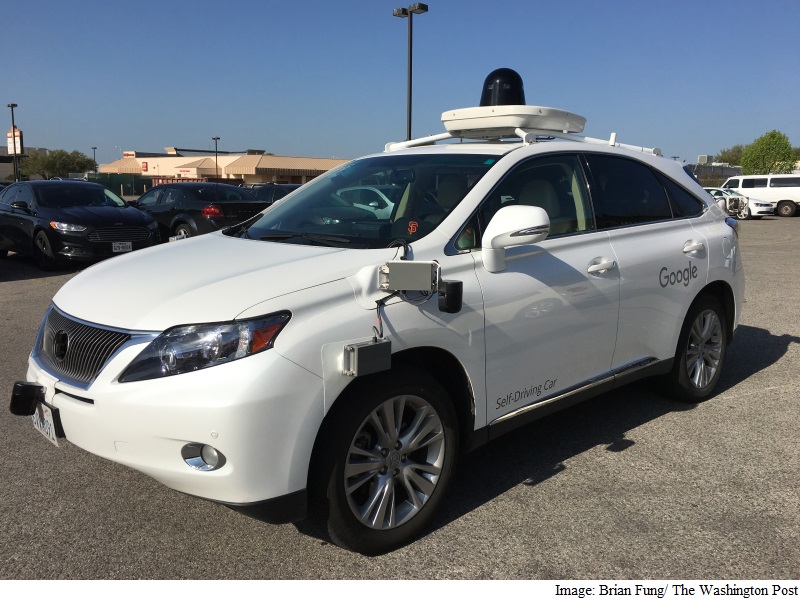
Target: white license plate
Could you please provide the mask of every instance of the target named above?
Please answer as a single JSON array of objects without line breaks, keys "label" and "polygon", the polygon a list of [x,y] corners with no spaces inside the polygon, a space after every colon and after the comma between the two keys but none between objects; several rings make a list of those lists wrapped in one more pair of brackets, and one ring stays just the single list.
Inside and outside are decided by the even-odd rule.
[{"label": "white license plate", "polygon": [[132,242],[112,242],[112,252],[128,252],[132,251]]},{"label": "white license plate", "polygon": [[40,402],[37,406],[36,412],[31,416],[34,428],[43,434],[54,445],[59,446],[57,439],[57,433],[55,421],[51,408],[45,404]]}]

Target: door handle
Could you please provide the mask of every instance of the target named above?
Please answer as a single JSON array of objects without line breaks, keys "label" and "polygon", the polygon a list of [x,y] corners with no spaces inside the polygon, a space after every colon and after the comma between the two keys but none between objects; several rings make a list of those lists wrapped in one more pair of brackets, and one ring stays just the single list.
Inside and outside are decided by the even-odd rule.
[{"label": "door handle", "polygon": [[590,264],[587,270],[589,274],[601,274],[606,272],[617,268],[616,261],[610,260],[605,260],[601,258],[596,259],[602,262]]},{"label": "door handle", "polygon": [[697,242],[690,240],[685,243],[683,249],[683,253],[687,254],[700,251],[704,249],[704,244],[701,242]]}]

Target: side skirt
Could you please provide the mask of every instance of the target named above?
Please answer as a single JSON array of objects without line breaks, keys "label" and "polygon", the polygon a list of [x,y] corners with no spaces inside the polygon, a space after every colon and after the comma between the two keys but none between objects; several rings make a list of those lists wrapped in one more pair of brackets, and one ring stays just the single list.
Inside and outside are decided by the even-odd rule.
[{"label": "side skirt", "polygon": [[671,370],[674,359],[660,360],[650,357],[618,368],[606,374],[597,377],[545,398],[502,416],[483,428],[474,432],[466,444],[467,450],[472,450],[516,428],[530,423],[541,418],[599,395],[641,379],[653,376],[666,374]]}]

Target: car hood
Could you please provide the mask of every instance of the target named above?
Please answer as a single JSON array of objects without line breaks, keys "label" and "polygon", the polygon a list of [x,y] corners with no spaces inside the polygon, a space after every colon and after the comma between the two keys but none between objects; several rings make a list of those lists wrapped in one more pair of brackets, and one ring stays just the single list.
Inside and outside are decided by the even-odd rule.
[{"label": "car hood", "polygon": [[382,251],[358,250],[247,240],[214,233],[162,245],[107,260],[85,270],[66,283],[54,297],[55,306],[68,314],[88,322],[135,331],[160,331],[175,325],[233,320],[245,310],[259,303],[293,292],[350,276],[364,267],[387,259]]},{"label": "car hood", "polygon": [[49,220],[58,220],[69,223],[95,227],[112,226],[119,224],[145,226],[152,221],[152,217],[132,207],[94,206],[77,206],[62,208],[49,208],[43,209]]}]

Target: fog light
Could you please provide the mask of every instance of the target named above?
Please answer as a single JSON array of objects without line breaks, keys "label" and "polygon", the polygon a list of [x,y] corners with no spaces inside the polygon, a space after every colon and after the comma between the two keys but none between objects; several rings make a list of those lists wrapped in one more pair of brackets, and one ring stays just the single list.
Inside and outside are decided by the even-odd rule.
[{"label": "fog light", "polygon": [[181,450],[182,457],[188,466],[199,471],[212,471],[221,468],[225,463],[225,457],[220,451],[209,445],[198,443],[188,443]]}]

